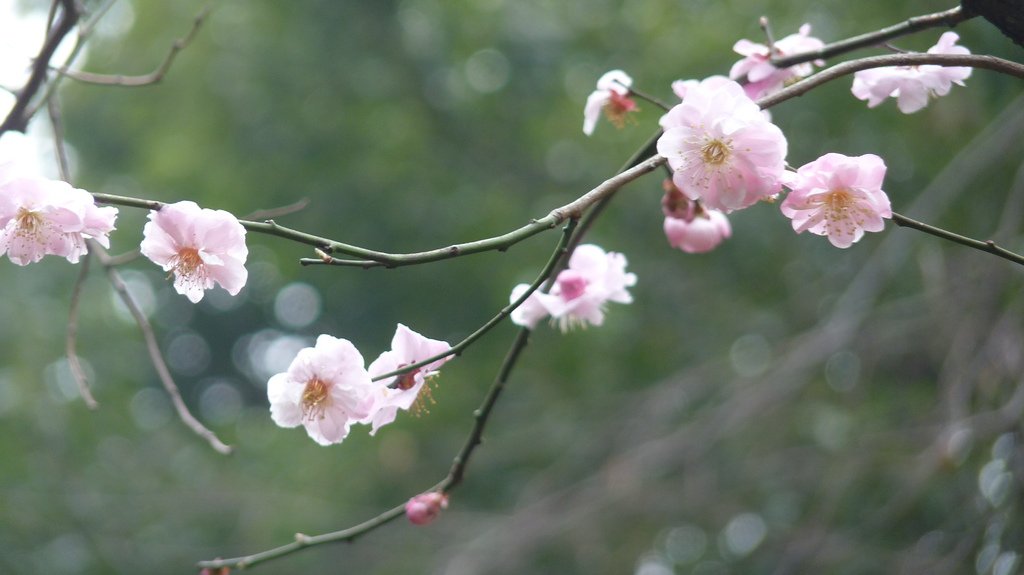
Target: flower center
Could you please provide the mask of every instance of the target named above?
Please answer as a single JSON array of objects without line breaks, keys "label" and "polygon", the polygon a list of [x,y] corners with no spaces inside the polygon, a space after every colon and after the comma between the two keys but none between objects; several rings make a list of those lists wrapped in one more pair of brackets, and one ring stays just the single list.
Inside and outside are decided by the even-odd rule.
[{"label": "flower center", "polygon": [[731,154],[731,147],[726,143],[721,140],[716,139],[708,142],[701,148],[702,158],[706,164],[715,165],[721,165],[727,161]]},{"label": "flower center", "polygon": [[[401,390],[408,390],[415,386],[415,376],[421,369],[415,369],[413,370],[399,375],[391,386],[392,387]],[[399,369],[400,369],[408,364],[399,365]]]},{"label": "flower center", "polygon": [[182,248],[175,257],[174,269],[177,274],[183,276],[190,276],[195,275],[197,271],[202,267],[203,262],[196,248],[187,247],[189,248]]},{"label": "flower center", "polygon": [[17,234],[23,237],[34,237],[38,235],[45,224],[43,217],[38,213],[22,207],[19,210],[16,217],[18,230]]},{"label": "flower center", "polygon": [[851,207],[854,203],[854,197],[846,188],[839,188],[826,195],[824,202],[829,219],[833,221],[841,220],[846,218]]},{"label": "flower center", "polygon": [[560,273],[557,278],[557,283],[560,291],[559,294],[565,301],[571,301],[581,296],[585,293],[588,282],[586,278],[577,271],[569,269]]},{"label": "flower center", "polygon": [[606,116],[610,122],[618,128],[623,128],[629,112],[636,111],[637,107],[636,102],[627,95],[623,95],[613,91],[610,95],[603,109]]},{"label": "flower center", "polygon": [[320,379],[316,377],[307,382],[301,397],[301,408],[303,419],[310,421],[317,419],[322,419],[325,411],[329,403],[329,384]]}]

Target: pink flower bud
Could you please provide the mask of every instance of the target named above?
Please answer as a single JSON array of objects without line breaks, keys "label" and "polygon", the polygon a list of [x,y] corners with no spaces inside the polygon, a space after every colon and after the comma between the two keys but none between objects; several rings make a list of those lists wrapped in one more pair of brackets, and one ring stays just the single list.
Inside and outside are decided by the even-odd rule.
[{"label": "pink flower bud", "polygon": [[440,514],[441,510],[447,508],[448,498],[447,494],[436,492],[427,492],[415,496],[408,501],[405,506],[406,515],[410,522],[416,525],[425,525],[431,522]]}]

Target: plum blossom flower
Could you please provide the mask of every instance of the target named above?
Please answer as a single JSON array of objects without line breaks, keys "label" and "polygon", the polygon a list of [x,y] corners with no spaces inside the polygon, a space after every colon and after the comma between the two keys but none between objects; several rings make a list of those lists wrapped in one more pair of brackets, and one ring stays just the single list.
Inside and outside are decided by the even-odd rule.
[{"label": "plum blossom flower", "polygon": [[[851,90],[854,96],[862,100],[866,100],[869,108],[876,107],[890,96],[896,98],[898,107],[905,114],[913,113],[926,107],[931,97],[943,96],[949,93],[953,83],[964,86],[964,80],[969,77],[972,71],[971,67],[945,67],[933,65],[873,68],[856,72]],[[956,45],[959,36],[953,31],[943,33],[937,44],[927,51],[931,54],[971,54],[968,48]]]},{"label": "plum blossom flower", "polygon": [[665,195],[662,200],[662,207],[665,215],[664,230],[670,245],[688,253],[703,253],[711,251],[727,238],[731,236],[731,227],[725,214],[717,210],[705,209],[697,202],[685,197],[669,179],[664,181]]},{"label": "plum blossom flower", "polygon": [[780,181],[787,149],[787,142],[780,129],[770,122],[736,82],[717,75],[687,87],[683,100],[660,119],[664,132],[657,142],[658,152],[667,159],[673,171],[673,182],[690,199],[701,200],[706,207],[727,213],[775,196],[781,189]]},{"label": "plum blossom flower", "polygon": [[65,182],[24,173],[11,164],[0,165],[0,255],[6,254],[13,263],[22,266],[39,261],[46,255],[58,255],[75,264],[87,251],[85,239],[93,239],[105,247],[109,247],[109,233],[115,229],[117,209],[113,207],[97,207],[92,195]]},{"label": "plum blossom flower", "polygon": [[602,111],[611,122],[619,128],[623,126],[627,113],[637,110],[637,104],[630,96],[631,77],[621,70],[614,70],[604,74],[597,82],[596,90],[589,95],[584,110],[584,121],[583,132],[588,136],[592,134]]},{"label": "plum blossom flower", "polygon": [[[784,68],[777,68],[771,62],[771,58],[795,55],[822,48],[824,44],[820,39],[810,36],[811,26],[807,22],[799,28],[799,33],[787,36],[775,42],[771,47],[744,39],[737,41],[732,49],[744,57],[733,65],[728,75],[732,79],[737,80],[745,76],[747,80],[744,89],[749,97],[755,100],[779,91],[789,83],[810,75],[813,71],[812,62],[807,62]],[[824,60],[814,60],[813,65],[824,66]]]},{"label": "plum blossom flower", "polygon": [[[427,380],[437,375],[439,368],[452,357],[448,356],[403,374],[375,382],[378,395],[373,411],[361,423],[372,423],[371,436],[381,427],[395,420],[398,409],[408,410],[415,405],[420,405],[424,398],[429,399],[430,388],[427,384]],[[399,323],[393,337],[391,350],[382,353],[368,368],[369,373],[373,378],[448,351],[452,348],[447,342],[430,339],[423,336]]]},{"label": "plum blossom flower", "polygon": [[364,359],[350,341],[324,334],[319,336],[314,347],[300,350],[285,372],[272,376],[268,382],[267,390],[273,422],[282,427],[291,428],[303,425],[311,439],[322,445],[340,443],[349,433],[351,425],[369,416],[374,406],[377,388],[364,366]]},{"label": "plum blossom flower", "polygon": [[[614,252],[607,252],[594,244],[585,244],[577,247],[570,258],[568,267],[558,275],[549,293],[533,292],[525,302],[510,315],[515,324],[533,329],[538,321],[549,315],[564,333],[573,327],[590,325],[599,326],[603,323],[606,302],[631,303],[633,299],[626,288],[636,284],[636,275],[625,271],[627,261],[624,255]],[[520,284],[514,288],[510,298],[512,302],[518,300],[528,288],[528,284]]]},{"label": "plum blossom flower", "polygon": [[448,502],[448,498],[447,494],[436,492],[427,492],[415,496],[408,501],[405,506],[405,512],[407,517],[410,522],[416,525],[425,525],[433,521],[440,515],[441,511],[447,508]]},{"label": "plum blossom flower", "polygon": [[829,153],[799,168],[795,174],[787,172],[784,183],[792,190],[780,206],[782,213],[791,219],[794,230],[798,233],[806,231],[819,235],[827,235],[833,246],[846,248],[859,241],[865,231],[876,232],[884,228],[883,218],[892,218],[890,202],[881,186],[887,168],[881,158],[873,154],[851,157],[835,153]]},{"label": "plum blossom flower", "polygon": [[226,211],[201,208],[192,201],[183,201],[165,205],[158,211],[152,211],[143,231],[144,237],[140,247],[143,255],[175,276],[174,287],[178,293],[184,295],[194,304],[204,297],[204,290],[213,288],[216,282],[232,295],[237,295],[247,281],[247,271],[244,266],[248,253],[245,238],[246,231],[234,216]]}]

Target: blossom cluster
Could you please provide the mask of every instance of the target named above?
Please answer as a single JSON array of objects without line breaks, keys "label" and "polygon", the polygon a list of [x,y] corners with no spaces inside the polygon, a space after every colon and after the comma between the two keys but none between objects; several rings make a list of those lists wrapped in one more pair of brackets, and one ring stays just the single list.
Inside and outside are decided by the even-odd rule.
[{"label": "blossom cluster", "polygon": [[[268,382],[267,391],[273,421],[279,426],[287,428],[303,426],[310,438],[322,445],[335,444],[345,440],[353,424],[369,424],[373,435],[382,426],[394,421],[399,410],[423,409],[423,402],[430,400],[428,381],[438,375],[438,368],[451,357],[444,355],[451,349],[448,343],[427,338],[399,323],[393,338],[391,350],[384,352],[367,368],[361,354],[350,341],[324,334],[317,338],[315,346],[300,350],[285,372],[274,375]],[[426,360],[431,362],[396,375],[387,375]]]},{"label": "blossom cluster", "polygon": [[[733,234],[727,215],[762,202],[774,202],[785,196],[779,207],[795,231],[826,236],[835,247],[848,248],[867,232],[881,231],[893,212],[882,186],[886,168],[884,161],[873,153],[852,157],[833,152],[794,170],[786,164],[787,138],[755,100],[775,93],[814,72],[814,66],[825,66],[825,61],[812,58],[790,67],[778,68],[771,62],[778,57],[815,53],[826,45],[811,35],[810,24],[803,24],[798,32],[766,45],[743,39],[734,44],[734,51],[744,57],[732,66],[728,76],[673,81],[671,88],[680,101],[659,119],[663,132],[657,142],[658,154],[666,159],[671,172],[662,201],[665,234],[670,246],[688,253],[710,252]],[[926,106],[930,98],[947,94],[953,84],[962,85],[971,72],[970,68],[927,65],[868,69],[856,73],[851,92],[873,108],[889,97],[895,98],[902,113],[913,113]],[[586,135],[590,135],[601,108],[621,126],[621,116],[636,108],[617,103],[633,95],[631,78],[619,69],[603,76],[584,109]],[[551,313],[540,303],[555,296],[536,296],[513,315],[517,322],[532,327],[536,316]],[[970,54],[969,49],[957,45],[958,35],[947,31],[927,52],[933,54]],[[551,294],[563,294],[561,275]],[[513,301],[523,289],[521,285],[513,293]]]},{"label": "blossom cluster", "polygon": [[117,208],[96,206],[93,196],[84,190],[75,188],[63,181],[53,180],[25,172],[18,165],[0,163],[0,255],[6,254],[13,263],[23,266],[40,261],[46,254],[65,258],[75,264],[87,251],[85,240],[92,239],[109,248],[109,235],[115,228]]}]

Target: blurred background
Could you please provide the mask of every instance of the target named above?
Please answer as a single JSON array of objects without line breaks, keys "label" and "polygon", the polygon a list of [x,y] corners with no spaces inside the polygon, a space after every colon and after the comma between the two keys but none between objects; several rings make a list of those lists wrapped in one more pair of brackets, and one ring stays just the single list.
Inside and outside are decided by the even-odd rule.
[{"label": "blurred background", "polygon": [[[315,548],[254,568],[254,573],[634,573],[638,575],[832,573],[1020,573],[1024,540],[1022,269],[1006,261],[893,226],[841,252],[818,236],[796,235],[774,205],[759,205],[731,216],[735,236],[712,254],[689,255],[669,248],[662,232],[660,175],[651,175],[622,190],[588,238],[626,256],[639,279],[631,306],[611,306],[604,327],[562,334],[543,325],[535,332],[447,513],[427,528],[397,521],[353,543]],[[622,67],[641,89],[671,102],[670,81],[728,73],[737,39],[763,40],[757,18],[768,15],[778,38],[808,22],[826,43],[951,6],[932,2],[578,0],[222,1],[160,85],[139,89],[65,83],[59,97],[78,188],[171,202],[187,198],[240,215],[309,199],[309,208],[277,219],[283,225],[383,251],[417,251],[504,233],[582,194],[611,175],[656,129],[660,112],[648,103],[621,132],[603,120],[591,139],[581,133],[583,103],[602,72]],[[193,306],[145,259],[121,270],[149,315],[187,404],[237,452],[220,456],[178,422],[144,349],[140,333],[96,265],[84,286],[79,348],[101,409],[90,412],[79,397],[63,355],[69,298],[79,268],[52,257],[28,268],[0,265],[0,574],[190,573],[197,560],[246,554],[362,522],[442,479],[516,330],[503,324],[445,367],[428,416],[403,416],[372,438],[360,427],[341,445],[320,448],[299,429],[278,429],[269,418],[265,382],[322,332],[350,339],[370,361],[388,347],[396,322],[454,344],[504,306],[513,285],[534,278],[558,238],[551,232],[498,253],[394,270],[298,266],[308,248],[270,237],[250,234],[249,285],[234,299],[218,289]],[[903,116],[891,101],[869,112],[843,79],[771,110],[797,167],[827,152],[879,154],[889,166],[885,187],[897,212],[1024,252],[1024,103],[1020,81],[983,70],[918,114]],[[98,73],[142,74],[153,70],[203,7],[203,2],[116,1],[91,40],[82,69]],[[1024,52],[979,18],[956,28],[970,50],[1022,61]],[[136,249],[146,213],[122,207],[111,252]],[[942,32],[933,29],[896,44],[924,51]],[[23,1],[21,13],[45,14],[49,2]],[[42,117],[31,131],[47,134]]]}]

